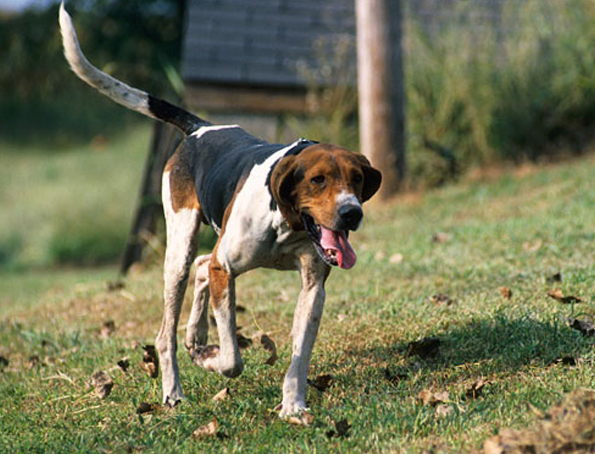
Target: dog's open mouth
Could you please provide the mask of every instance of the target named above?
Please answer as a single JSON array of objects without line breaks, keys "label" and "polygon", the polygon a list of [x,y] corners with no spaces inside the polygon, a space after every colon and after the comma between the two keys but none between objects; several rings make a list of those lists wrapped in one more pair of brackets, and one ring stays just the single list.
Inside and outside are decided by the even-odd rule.
[{"label": "dog's open mouth", "polygon": [[318,253],[325,263],[332,266],[338,266],[343,269],[350,269],[355,265],[357,257],[355,252],[348,241],[348,231],[337,231],[329,229],[316,223],[312,217],[306,214],[302,214],[302,218],[306,231],[310,237],[314,244]]}]

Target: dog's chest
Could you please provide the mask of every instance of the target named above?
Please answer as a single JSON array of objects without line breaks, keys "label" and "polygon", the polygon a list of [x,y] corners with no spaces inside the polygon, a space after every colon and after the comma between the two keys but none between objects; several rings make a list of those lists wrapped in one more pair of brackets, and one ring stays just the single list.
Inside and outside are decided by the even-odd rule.
[{"label": "dog's chest", "polygon": [[272,166],[294,145],[290,145],[272,155],[262,163],[253,167],[239,191],[235,195],[228,219],[221,232],[217,253],[217,258],[228,270],[238,274],[257,267],[266,267],[280,269],[296,269],[297,257],[302,249],[311,245],[305,232],[295,232],[291,230],[273,201],[267,182]]}]

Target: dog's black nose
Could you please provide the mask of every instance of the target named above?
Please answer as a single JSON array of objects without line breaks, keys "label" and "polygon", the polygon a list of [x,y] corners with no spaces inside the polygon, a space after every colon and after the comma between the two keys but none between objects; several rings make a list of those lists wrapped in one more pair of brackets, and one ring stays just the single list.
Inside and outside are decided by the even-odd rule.
[{"label": "dog's black nose", "polygon": [[362,210],[359,206],[355,205],[345,205],[340,207],[338,211],[341,221],[346,230],[355,230],[359,227],[363,214]]}]

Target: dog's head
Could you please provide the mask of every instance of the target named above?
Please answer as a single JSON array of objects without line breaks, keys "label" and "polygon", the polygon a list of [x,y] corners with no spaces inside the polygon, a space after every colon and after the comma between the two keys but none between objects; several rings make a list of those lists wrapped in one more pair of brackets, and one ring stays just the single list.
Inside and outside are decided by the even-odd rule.
[{"label": "dog's head", "polygon": [[306,148],[298,154],[284,157],[276,165],[271,176],[271,192],[281,212],[293,230],[306,230],[321,257],[325,263],[347,269],[355,264],[356,256],[347,239],[349,230],[357,230],[363,217],[361,205],[376,193],[381,183],[381,173],[372,167],[364,156],[339,147],[326,144],[316,144]]}]

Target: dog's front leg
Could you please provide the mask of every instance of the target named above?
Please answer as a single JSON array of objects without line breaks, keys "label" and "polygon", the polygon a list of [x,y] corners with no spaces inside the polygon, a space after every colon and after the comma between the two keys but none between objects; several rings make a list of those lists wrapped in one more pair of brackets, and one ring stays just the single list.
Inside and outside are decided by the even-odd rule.
[{"label": "dog's front leg", "polygon": [[292,333],[293,341],[291,364],[283,382],[283,398],[280,416],[283,417],[302,412],[306,407],[307,377],[312,350],[316,339],[322,315],[325,297],[324,283],[330,271],[329,267],[316,257],[309,255],[301,258],[301,269],[302,285],[294,317]]}]

